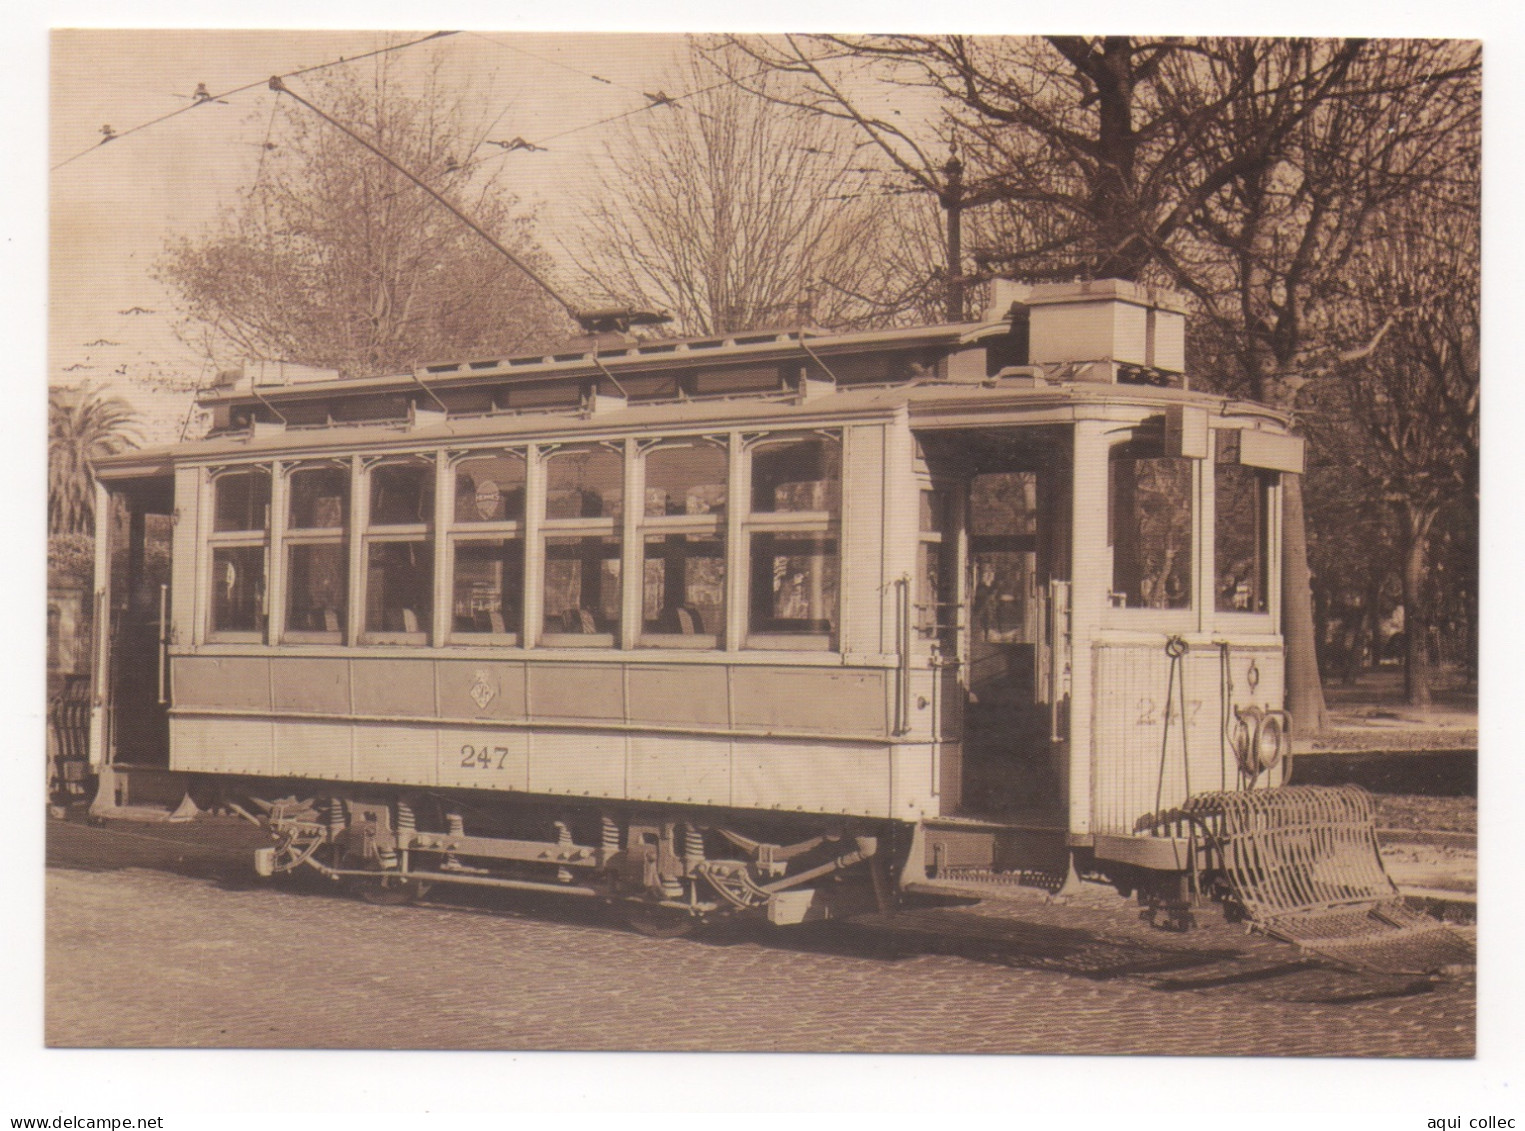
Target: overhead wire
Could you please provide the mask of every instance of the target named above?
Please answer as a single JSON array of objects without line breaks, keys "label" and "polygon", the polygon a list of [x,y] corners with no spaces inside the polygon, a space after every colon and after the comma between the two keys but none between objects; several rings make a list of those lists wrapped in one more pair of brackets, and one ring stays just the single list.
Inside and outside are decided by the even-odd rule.
[{"label": "overhead wire", "polygon": [[465,169],[484,164],[489,161],[500,160],[516,149],[545,149],[548,143],[588,129],[592,129],[634,116],[663,106],[681,109],[693,109],[679,105],[685,100],[757,77],[766,72],[769,68],[763,68],[753,73],[736,77],[682,94],[655,99],[643,92],[641,97],[648,98],[646,104],[590,122],[575,126],[541,138],[530,146],[504,147],[501,151],[462,163],[461,168]]},{"label": "overhead wire", "polygon": [[[53,172],[113,141],[137,133],[201,105],[245,93],[262,85],[278,93],[286,94],[387,163],[448,210],[503,255],[576,320],[580,312],[545,279],[431,187],[389,155],[285,85],[284,80],[401,50],[457,34],[457,31],[438,31],[414,40],[290,71],[213,94],[123,131],[109,134],[101,141],[53,166]],[[641,94],[647,101],[642,105],[546,136],[532,146],[517,147],[503,146],[501,152],[456,166],[458,172],[505,156],[515,148],[544,148],[544,144],[664,106],[680,109],[693,109],[680,105],[686,100],[758,77],[770,70],[766,67],[674,96],[647,94],[512,45],[472,32],[475,37],[600,83]],[[900,189],[869,193],[859,192],[819,197],[820,200],[846,201],[866,197],[883,197],[906,194],[916,190]],[[273,107],[255,181],[262,173],[274,119]]]},{"label": "overhead wire", "polygon": [[559,61],[530,51],[517,45],[499,39],[490,34],[470,30],[466,34],[495,46],[502,48],[596,82],[638,94],[643,93],[632,88],[605,77],[581,70]]},{"label": "overhead wire", "polygon": [[428,184],[380,148],[285,85],[281,76],[272,76],[268,81],[271,89],[290,97],[395,169],[441,205],[493,247],[561,306],[570,317],[578,321],[581,313],[548,282],[504,245]]},{"label": "overhead wire", "polygon": [[[51,167],[50,171],[56,171],[86,155],[97,151],[109,142],[116,141],[156,125],[186,112],[268,84],[268,77],[190,102],[158,117],[121,131],[108,134],[100,141]],[[284,73],[281,78],[294,78],[332,67],[356,62],[391,52],[402,50],[441,38],[459,34],[455,31],[439,31],[405,43],[391,45],[355,56],[344,57]]]}]

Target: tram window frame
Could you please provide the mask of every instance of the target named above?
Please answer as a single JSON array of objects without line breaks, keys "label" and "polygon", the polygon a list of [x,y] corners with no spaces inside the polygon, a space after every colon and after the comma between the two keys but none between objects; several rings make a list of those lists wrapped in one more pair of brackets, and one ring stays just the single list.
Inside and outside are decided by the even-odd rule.
[{"label": "tram window frame", "polygon": [[[641,628],[637,643],[640,647],[707,650],[724,648],[727,611],[727,592],[731,571],[727,541],[727,517],[732,494],[729,472],[729,442],[716,437],[689,437],[656,441],[642,451],[643,504],[640,518]],[[682,510],[674,510],[673,493],[653,484],[653,466],[670,453],[708,449],[718,457],[719,483],[677,478],[683,490]],[[719,562],[718,601],[713,607],[708,624],[698,604],[689,599],[688,563],[707,560]],[[653,610],[649,598],[653,590],[652,563],[663,566],[655,582],[663,594]],[[665,570],[681,561],[684,577],[675,583]],[[718,488],[718,498],[704,499],[704,488]],[[673,593],[682,593],[681,601],[667,600]],[[689,545],[701,551],[692,555],[686,552]],[[673,553],[674,545],[684,546],[684,552]],[[660,510],[654,510],[660,490]]]},{"label": "tram window frame", "polygon": [[1034,467],[975,472],[967,481],[966,506],[970,645],[1039,645],[1043,635],[1038,533],[1042,508],[1043,479]]},{"label": "tram window frame", "polygon": [[[747,626],[744,642],[749,650],[835,651],[839,648],[843,581],[841,523],[842,489],[845,460],[843,432],[834,429],[805,432],[779,432],[760,437],[749,446],[741,560],[747,571]],[[784,618],[776,615],[779,586],[778,562],[781,558],[817,561],[823,574],[832,578],[833,596],[822,617]],[[766,480],[758,474],[758,455],[784,446],[822,443],[830,445],[835,457],[824,469],[836,475],[810,480]],[[783,492],[785,488],[809,483],[820,483],[824,486],[810,502],[823,502],[825,507],[789,509],[799,492]],[[770,554],[765,547],[818,546],[817,552],[779,554],[777,547]],[[761,496],[766,481],[774,483],[771,496]],[[779,628],[793,620],[801,622],[798,629]],[[815,626],[825,621],[826,631]]]},{"label": "tram window frame", "polygon": [[[208,573],[205,611],[208,643],[264,643],[269,629],[271,501],[273,489],[273,466],[269,463],[235,465],[215,470],[208,483],[210,516],[206,555]],[[259,551],[260,573],[254,582],[254,628],[228,627],[219,624],[219,612],[224,604],[218,600],[220,563],[234,569],[234,583],[238,584],[239,574],[232,557],[248,558],[250,549]],[[219,527],[232,505],[225,509],[223,492],[226,486],[241,477],[263,476],[264,482],[262,514],[249,513],[250,506],[259,506],[258,496],[251,495],[244,508],[246,521],[242,528]]]},{"label": "tram window frame", "polygon": [[[620,648],[624,602],[623,589],[625,572],[623,526],[630,509],[624,495],[626,450],[615,442],[593,441],[546,446],[540,450],[544,495],[538,502],[542,512],[534,550],[540,575],[541,629],[537,645],[547,648]],[[613,501],[601,493],[598,498],[599,515],[551,515],[555,493],[576,490],[582,492],[580,510],[589,508],[585,489],[556,486],[556,470],[572,457],[582,454],[599,455],[606,453],[617,458],[619,469],[619,494]],[[551,550],[580,543],[585,551],[581,562],[595,561],[592,551],[598,548],[597,562],[613,561],[616,567],[611,578],[599,564],[599,608],[586,608],[587,581],[580,571],[577,585],[580,592],[577,607],[552,609],[548,603],[552,598],[551,565],[564,556]],[[612,612],[602,606],[606,582],[617,599]],[[581,631],[568,631],[568,624],[580,624]],[[559,623],[560,631],[550,627]]]},{"label": "tram window frame", "polygon": [[956,647],[958,634],[963,626],[962,605],[959,599],[959,546],[965,520],[956,487],[948,482],[923,480],[918,482],[918,545],[916,605],[914,621],[918,633],[923,640],[934,642],[945,651]]},{"label": "tram window frame", "polygon": [[[528,451],[524,447],[464,451],[451,455],[452,510],[447,524],[448,562],[441,578],[450,607],[448,639],[452,643],[517,647],[523,638],[528,552],[525,536],[528,502]],[[471,627],[463,627],[460,595],[462,550],[500,546],[501,575],[498,579],[496,619],[491,609],[484,610],[486,628],[476,627],[483,622],[473,608],[469,614]],[[504,485],[493,481],[499,495],[491,513],[484,515],[486,501],[480,482],[467,498],[461,478],[471,464],[493,461],[517,462],[518,482],[505,485],[517,489],[517,514],[512,502],[516,495],[502,491]],[[517,547],[517,568],[512,596],[509,591],[511,547]]]},{"label": "tram window frame", "polygon": [[[1200,599],[1197,589],[1200,489],[1198,474],[1200,460],[1167,454],[1162,441],[1153,437],[1137,437],[1112,445],[1107,451],[1107,543],[1109,558],[1109,607],[1132,618],[1144,615],[1184,617],[1194,614]],[[1185,585],[1179,596],[1166,595],[1167,603],[1157,604],[1142,592],[1144,565],[1134,562],[1141,574],[1136,592],[1129,581],[1119,584],[1120,574],[1126,563],[1120,537],[1125,521],[1138,542],[1144,541],[1139,526],[1144,516],[1135,505],[1125,511],[1121,492],[1123,463],[1137,464],[1147,462],[1169,465],[1184,475],[1179,496],[1166,502],[1177,504],[1171,524],[1185,531],[1186,545],[1177,558],[1178,564],[1159,583],[1166,586],[1172,576]]]},{"label": "tram window frame", "polygon": [[[439,470],[432,455],[419,453],[378,460],[365,468],[363,487],[367,500],[366,522],[362,540],[360,591],[358,597],[361,614],[360,643],[426,645],[430,642],[433,611],[439,585],[431,530],[438,517],[434,513],[434,497]],[[372,607],[379,551],[384,556],[391,546],[421,547],[410,555],[424,560],[412,567],[415,573],[428,577],[428,585],[420,587],[418,595],[424,599],[417,606]],[[419,522],[377,523],[374,519],[378,493],[381,488],[381,474],[395,468],[423,469],[428,471],[424,486],[417,492]],[[394,612],[401,614],[402,628],[386,624],[373,626],[373,611],[385,617]]]},{"label": "tram window frame", "polygon": [[[1214,612],[1220,618],[1268,618],[1273,610],[1273,529],[1274,494],[1279,482],[1278,472],[1239,463],[1221,433],[1213,466],[1213,492],[1214,504],[1212,573]],[[1227,595],[1225,584],[1225,521],[1227,517],[1225,477],[1234,474],[1242,475],[1242,484],[1253,493],[1252,527],[1247,538],[1242,527],[1238,532],[1239,541],[1249,541],[1253,545],[1249,562],[1249,607],[1236,607]],[[1241,581],[1232,588],[1235,595],[1245,582]]]},{"label": "tram window frame", "polygon": [[[325,461],[290,465],[282,469],[286,480],[286,521],[282,535],[283,576],[286,607],[282,640],[288,643],[339,644],[345,641],[351,596],[349,544],[354,484],[349,462]],[[332,614],[332,627],[328,627],[329,617],[325,616],[325,627],[296,627],[298,611],[294,604],[298,596],[296,558],[298,553],[321,548],[337,549],[339,579],[337,608],[324,607],[324,611]],[[298,477],[327,473],[343,481],[338,524],[298,524],[299,493],[297,489]]]}]

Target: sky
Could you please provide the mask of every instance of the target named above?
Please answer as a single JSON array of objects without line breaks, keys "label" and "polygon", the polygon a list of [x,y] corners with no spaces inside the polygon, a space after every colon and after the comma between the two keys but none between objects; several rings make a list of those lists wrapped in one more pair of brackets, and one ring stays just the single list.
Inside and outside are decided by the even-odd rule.
[{"label": "sky", "polygon": [[[51,172],[49,378],[52,383],[103,382],[133,395],[132,379],[153,363],[195,379],[201,360],[175,339],[175,300],[151,274],[167,240],[199,233],[237,203],[257,176],[266,141],[282,141],[267,77],[363,54],[421,37],[416,33],[63,29],[52,32],[50,168]],[[481,114],[497,123],[489,137],[544,142],[544,151],[485,151],[478,155],[499,164],[506,182],[527,205],[538,206],[546,234],[570,221],[571,201],[593,172],[593,160],[615,128],[602,120],[629,112],[672,113],[670,108],[646,109],[645,91],[681,94],[672,74],[686,43],[682,35],[530,34],[463,32],[391,54],[405,83],[415,83],[432,61],[441,61],[450,80],[470,92]],[[200,83],[211,93],[236,92],[200,105],[192,97]],[[291,78],[292,89],[312,96],[310,80]],[[106,141],[101,131],[108,125],[118,136]],[[364,60],[340,65],[370,67]]]},{"label": "sky", "polygon": [[[1511,427],[1522,419],[1520,384],[1501,363],[1522,281],[1516,139],[1525,50],[1503,4],[1496,13],[1440,0],[1347,0],[1336,6],[1300,0],[1240,12],[1207,0],[1070,5],[1037,13],[1008,3],[780,2],[728,10],[690,0],[643,8],[602,1],[407,5],[393,0],[192,4],[68,0],[13,5],[3,24],[12,56],[0,76],[6,95],[0,130],[8,160],[0,273],[9,289],[10,380],[18,407],[0,416],[15,483],[3,512],[10,530],[43,531],[43,391],[50,380],[102,378],[164,350],[169,306],[147,274],[166,237],[207,223],[247,179],[259,153],[272,95],[262,87],[99,146],[102,124],[120,132],[183,106],[199,81],[216,92],[373,47],[375,34],[313,30],[345,27],[542,29],[503,45],[463,34],[439,45],[460,66],[511,109],[502,133],[532,140],[636,106],[680,40],[607,36],[608,29],[674,34],[701,29],[1216,31],[1271,33],[1468,35],[1485,38],[1487,133],[1485,326],[1490,327],[1485,452],[1487,545],[1485,596],[1495,625],[1525,622],[1516,564],[1525,556],[1507,509],[1517,472],[1507,461]],[[602,1057],[592,1077],[571,1058],[309,1055],[306,1059],[202,1054],[109,1056],[41,1051],[40,807],[17,803],[13,895],[18,905],[2,978],[8,1094],[34,1097],[44,1115],[68,1101],[117,1100],[139,1112],[228,1110],[230,1094],[278,1111],[342,1111],[375,1127],[418,1126],[395,1115],[431,1103],[436,1113],[503,1107],[746,1107],[1000,1113],[998,1125],[1113,1126],[1121,1118],[1230,1118],[1237,1127],[1288,1126],[1253,1112],[1291,1112],[1298,1127],[1424,1127],[1424,1115],[1525,1116],[1518,1049],[1519,976],[1498,945],[1482,995],[1482,1056],[1472,1064],[1154,1062],[979,1058],[708,1058],[697,1072],[658,1058]],[[25,535],[9,592],[21,599],[8,620],[23,641],[9,652],[3,722],[25,735],[4,781],[7,799],[36,797],[28,752],[41,749],[42,553]],[[603,135],[587,129],[524,165],[529,198],[553,196]],[[1487,702],[1514,694],[1519,662],[1489,662],[1505,630],[1484,643],[1484,745],[1497,738],[1505,769],[1517,740],[1489,720]],[[1497,855],[1484,871],[1492,931],[1504,919],[1519,868]],[[206,27],[305,28],[291,32],[66,34],[48,41],[53,28]],[[1484,830],[1513,819],[1487,784],[1501,776],[1485,766]],[[279,1081],[279,1093],[241,1087],[250,1078]],[[1061,19],[1069,28],[1019,26]],[[601,84],[564,67],[615,80]]]}]

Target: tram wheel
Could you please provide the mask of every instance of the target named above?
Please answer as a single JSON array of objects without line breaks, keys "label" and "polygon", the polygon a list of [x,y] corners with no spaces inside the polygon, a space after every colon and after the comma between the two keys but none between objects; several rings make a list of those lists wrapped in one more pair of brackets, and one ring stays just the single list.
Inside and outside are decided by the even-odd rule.
[{"label": "tram wheel", "polygon": [[628,901],[621,906],[625,923],[638,933],[652,938],[671,939],[686,937],[695,931],[700,922],[696,917],[675,909],[636,901]]},{"label": "tram wheel", "polygon": [[430,886],[429,882],[381,874],[376,876],[359,877],[352,879],[352,887],[365,902],[380,906],[399,906],[412,903],[426,894]]}]

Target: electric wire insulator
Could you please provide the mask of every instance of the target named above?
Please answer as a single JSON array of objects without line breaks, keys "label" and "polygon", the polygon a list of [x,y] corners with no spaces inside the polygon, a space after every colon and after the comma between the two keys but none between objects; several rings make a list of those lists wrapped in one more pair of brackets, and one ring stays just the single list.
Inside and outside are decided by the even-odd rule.
[{"label": "electric wire insulator", "polygon": [[331,835],[336,835],[342,832],[346,827],[346,812],[343,800],[338,797],[331,797],[328,803],[327,823]]},{"label": "electric wire insulator", "polygon": [[461,814],[452,812],[446,816],[448,836],[464,836],[464,819]]},{"label": "electric wire insulator", "polygon": [[619,826],[612,818],[604,815],[601,819],[601,848],[606,859],[619,851]]},{"label": "electric wire insulator", "polygon": [[416,833],[416,819],[414,811],[410,804],[405,800],[400,799],[397,803],[396,810],[396,828],[399,847],[406,848],[411,846]]}]

